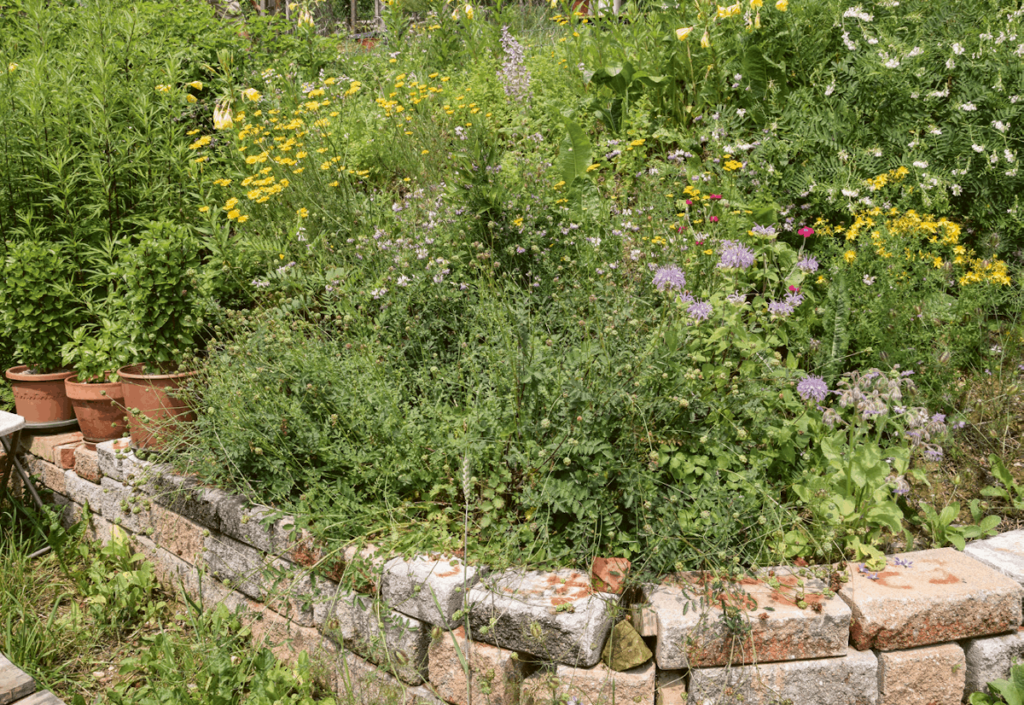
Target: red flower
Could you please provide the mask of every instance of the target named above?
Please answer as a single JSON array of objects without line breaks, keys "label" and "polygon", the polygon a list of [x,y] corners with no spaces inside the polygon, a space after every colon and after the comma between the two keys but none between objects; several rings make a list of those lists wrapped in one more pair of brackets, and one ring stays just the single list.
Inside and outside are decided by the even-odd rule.
[{"label": "red flower", "polygon": [[803,227],[798,230],[798,234],[805,238],[807,238],[814,234],[814,229],[810,227]]},{"label": "red flower", "polygon": [[714,223],[715,223],[719,222],[719,218],[716,216],[710,216],[709,218],[709,222]]}]

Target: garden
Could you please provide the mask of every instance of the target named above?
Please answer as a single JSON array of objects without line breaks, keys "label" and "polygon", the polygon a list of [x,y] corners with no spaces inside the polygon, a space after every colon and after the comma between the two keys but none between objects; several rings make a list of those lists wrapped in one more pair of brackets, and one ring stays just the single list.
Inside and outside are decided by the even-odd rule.
[{"label": "garden", "polygon": [[[735,4],[630,2],[616,15],[601,3],[385,1],[379,35],[358,43],[315,0],[299,0],[289,14],[225,13],[199,0],[89,3],[0,0],[0,234],[3,256],[0,356],[15,386],[0,389],[0,403],[13,408],[18,382],[53,378],[75,403],[61,414],[104,415],[88,440],[132,435],[134,445],[190,474],[291,515],[333,555],[366,542],[394,553],[444,552],[493,566],[588,567],[594,557],[627,558],[640,579],[685,570],[855,561],[878,571],[889,553],[954,545],[1016,527],[1024,515],[1022,428],[1024,214],[1017,160],[1024,127],[1024,9],[998,1],[751,0]],[[129,383],[154,376],[176,389],[148,411]]]}]

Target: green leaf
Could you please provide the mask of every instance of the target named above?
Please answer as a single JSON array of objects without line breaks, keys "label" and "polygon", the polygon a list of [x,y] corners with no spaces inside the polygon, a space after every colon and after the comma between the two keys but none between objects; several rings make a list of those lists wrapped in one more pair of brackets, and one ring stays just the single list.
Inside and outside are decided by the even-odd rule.
[{"label": "green leaf", "polygon": [[560,163],[561,176],[567,185],[571,185],[576,178],[585,174],[587,168],[592,164],[592,147],[588,138],[580,126],[572,120],[566,120],[567,135],[561,146]]}]

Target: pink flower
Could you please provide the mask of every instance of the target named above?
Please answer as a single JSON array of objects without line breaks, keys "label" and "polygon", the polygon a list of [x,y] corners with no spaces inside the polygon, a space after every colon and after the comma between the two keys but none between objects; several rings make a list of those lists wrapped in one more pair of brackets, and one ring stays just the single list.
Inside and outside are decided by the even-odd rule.
[{"label": "pink flower", "polygon": [[715,223],[719,222],[719,218],[716,216],[710,216],[709,218],[709,222],[714,223]]},{"label": "pink flower", "polygon": [[712,200],[720,200],[723,196],[719,194],[712,194],[708,197]]},{"label": "pink flower", "polygon": [[794,285],[790,285],[788,288],[789,291],[795,293],[800,291],[800,288]]},{"label": "pink flower", "polygon": [[687,206],[688,206],[692,205],[692,201],[691,199],[687,199],[685,202]]},{"label": "pink flower", "polygon": [[805,238],[807,238],[814,234],[814,229],[810,227],[803,227],[798,230],[798,234]]}]

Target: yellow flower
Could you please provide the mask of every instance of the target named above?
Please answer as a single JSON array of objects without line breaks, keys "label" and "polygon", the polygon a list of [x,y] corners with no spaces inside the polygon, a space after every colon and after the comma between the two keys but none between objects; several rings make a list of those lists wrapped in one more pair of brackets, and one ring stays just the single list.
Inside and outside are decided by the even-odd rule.
[{"label": "yellow flower", "polygon": [[788,9],[788,0],[777,0],[775,5],[777,10],[781,12],[786,12]]},{"label": "yellow flower", "polygon": [[194,89],[196,90],[200,90],[200,92],[203,88],[203,83],[200,81],[194,81],[188,84],[188,85]]},{"label": "yellow flower", "polygon": [[232,197],[225,203],[224,210],[232,210],[238,202],[238,198]]},{"label": "yellow flower", "polygon": [[684,27],[676,29],[675,33],[678,40],[681,41],[687,38],[693,31],[694,27],[690,26],[691,27]]},{"label": "yellow flower", "polygon": [[844,253],[843,258],[847,263],[851,263],[857,258],[856,252],[852,250],[849,250]]},{"label": "yellow flower", "polygon": [[635,146],[640,146],[644,144],[645,143],[645,139],[640,138],[642,139],[637,139],[630,142],[630,145]]},{"label": "yellow flower", "polygon": [[233,128],[233,121],[230,107],[224,104],[218,104],[215,107],[213,116],[214,128],[218,130]]},{"label": "yellow flower", "polygon": [[[458,21],[459,19],[459,11],[457,7],[453,12],[451,16],[453,20]],[[395,62],[395,58],[390,61]]]},{"label": "yellow flower", "polygon": [[169,92],[171,87],[169,85],[161,84],[156,86],[156,90],[159,92]]},{"label": "yellow flower", "polygon": [[593,171],[601,167],[599,163],[594,163],[587,167],[586,171],[589,172]]},{"label": "yellow flower", "polygon": [[238,218],[241,214],[238,209],[234,209],[229,211],[227,215],[228,219],[231,220]]},{"label": "yellow flower", "polygon": [[302,218],[307,218],[309,214],[309,212],[306,208],[302,207],[297,210],[297,215]]},{"label": "yellow flower", "polygon": [[246,222],[249,218],[249,216],[247,215],[242,215],[237,218],[238,223],[242,223]]},{"label": "yellow flower", "polygon": [[255,88],[249,88],[242,91],[242,96],[247,100],[251,102],[259,101],[262,96]]},{"label": "yellow flower", "polygon": [[200,213],[206,213],[210,210],[209,206],[202,206],[198,209]]},{"label": "yellow flower", "polygon": [[763,4],[763,0],[751,0],[750,4],[752,9],[759,9],[761,8]]},{"label": "yellow flower", "polygon": [[13,62],[10,62],[8,66],[8,73],[12,73],[18,68],[18,64]]},{"label": "yellow flower", "polygon": [[429,150],[424,149],[424,150],[421,151],[421,155],[425,155],[429,154]]},{"label": "yellow flower", "polygon": [[467,18],[467,19],[472,20],[473,18],[473,9],[472,5],[468,4],[465,7],[465,11]]},{"label": "yellow flower", "polygon": [[711,44],[708,30],[705,30],[700,43],[702,48],[710,48]]},{"label": "yellow flower", "polygon": [[186,99],[187,103],[192,104],[197,103],[197,97],[191,94],[186,94]]},{"label": "yellow flower", "polygon": [[728,7],[717,6],[717,18],[722,19],[732,17],[739,14],[741,11],[741,7],[739,3],[733,5]]}]

